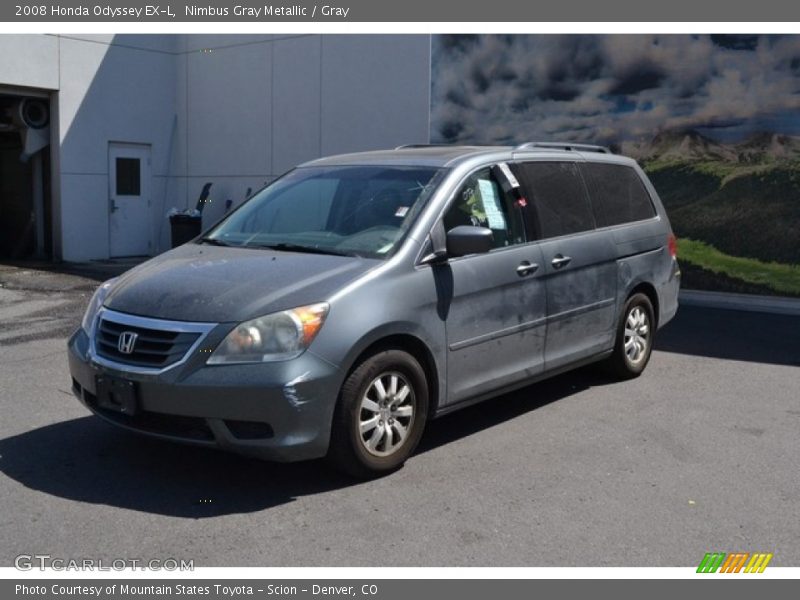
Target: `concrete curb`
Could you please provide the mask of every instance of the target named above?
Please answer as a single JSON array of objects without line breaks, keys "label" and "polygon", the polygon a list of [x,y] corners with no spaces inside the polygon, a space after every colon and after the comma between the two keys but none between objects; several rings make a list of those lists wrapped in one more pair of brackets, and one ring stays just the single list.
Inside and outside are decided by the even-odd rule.
[{"label": "concrete curb", "polygon": [[681,290],[679,296],[679,303],[688,306],[696,306],[776,314],[793,315],[800,315],[800,299],[792,298],[745,294],[724,293],[695,290]]}]

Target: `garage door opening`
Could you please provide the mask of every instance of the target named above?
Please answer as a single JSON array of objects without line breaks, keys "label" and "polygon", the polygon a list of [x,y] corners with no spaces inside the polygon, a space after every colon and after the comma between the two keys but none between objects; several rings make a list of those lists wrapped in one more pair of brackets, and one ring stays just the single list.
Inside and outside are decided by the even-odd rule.
[{"label": "garage door opening", "polygon": [[47,96],[28,95],[0,92],[0,258],[21,259],[27,258],[52,259],[52,215],[50,173],[50,104]]}]

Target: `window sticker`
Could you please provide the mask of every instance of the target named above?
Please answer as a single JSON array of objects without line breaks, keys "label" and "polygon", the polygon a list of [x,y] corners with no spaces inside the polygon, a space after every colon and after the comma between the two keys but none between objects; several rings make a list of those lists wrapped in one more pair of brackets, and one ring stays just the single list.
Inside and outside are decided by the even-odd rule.
[{"label": "window sticker", "polygon": [[384,254],[388,252],[392,247],[394,243],[389,243],[377,250],[378,255],[379,254]]},{"label": "window sticker", "polygon": [[506,224],[504,216],[499,204],[500,200],[494,183],[490,180],[479,180],[478,183],[484,210],[488,224],[490,229],[499,230],[506,230]]},{"label": "window sticker", "polygon": [[399,206],[396,211],[395,213],[395,217],[397,217],[402,218],[406,216],[409,210],[409,206]]}]

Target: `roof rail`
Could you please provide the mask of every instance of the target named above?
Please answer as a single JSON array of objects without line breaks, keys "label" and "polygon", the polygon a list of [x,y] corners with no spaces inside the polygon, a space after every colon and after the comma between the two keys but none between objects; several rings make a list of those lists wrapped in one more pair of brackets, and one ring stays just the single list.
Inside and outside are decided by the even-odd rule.
[{"label": "roof rail", "polygon": [[603,146],[577,143],[541,142],[527,142],[515,147],[514,151],[530,150],[538,148],[547,149],[556,149],[568,151],[575,151],[592,152],[612,154],[610,149]]},{"label": "roof rail", "polygon": [[451,146],[451,144],[437,143],[416,143],[412,144],[407,144],[401,145],[396,147],[395,150],[408,149],[419,148],[438,147],[442,147]]}]

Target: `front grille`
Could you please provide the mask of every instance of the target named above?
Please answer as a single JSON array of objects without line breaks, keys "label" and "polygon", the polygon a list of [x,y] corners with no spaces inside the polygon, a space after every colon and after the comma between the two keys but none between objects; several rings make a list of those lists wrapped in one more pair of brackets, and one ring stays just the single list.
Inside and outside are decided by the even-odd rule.
[{"label": "front grille", "polygon": [[[132,326],[101,318],[97,331],[95,343],[97,354],[107,359],[126,364],[152,368],[164,368],[182,359],[197,340],[201,334],[197,332],[180,332]],[[119,336],[124,332],[134,332],[137,336],[132,352],[128,354],[118,351]]]}]

